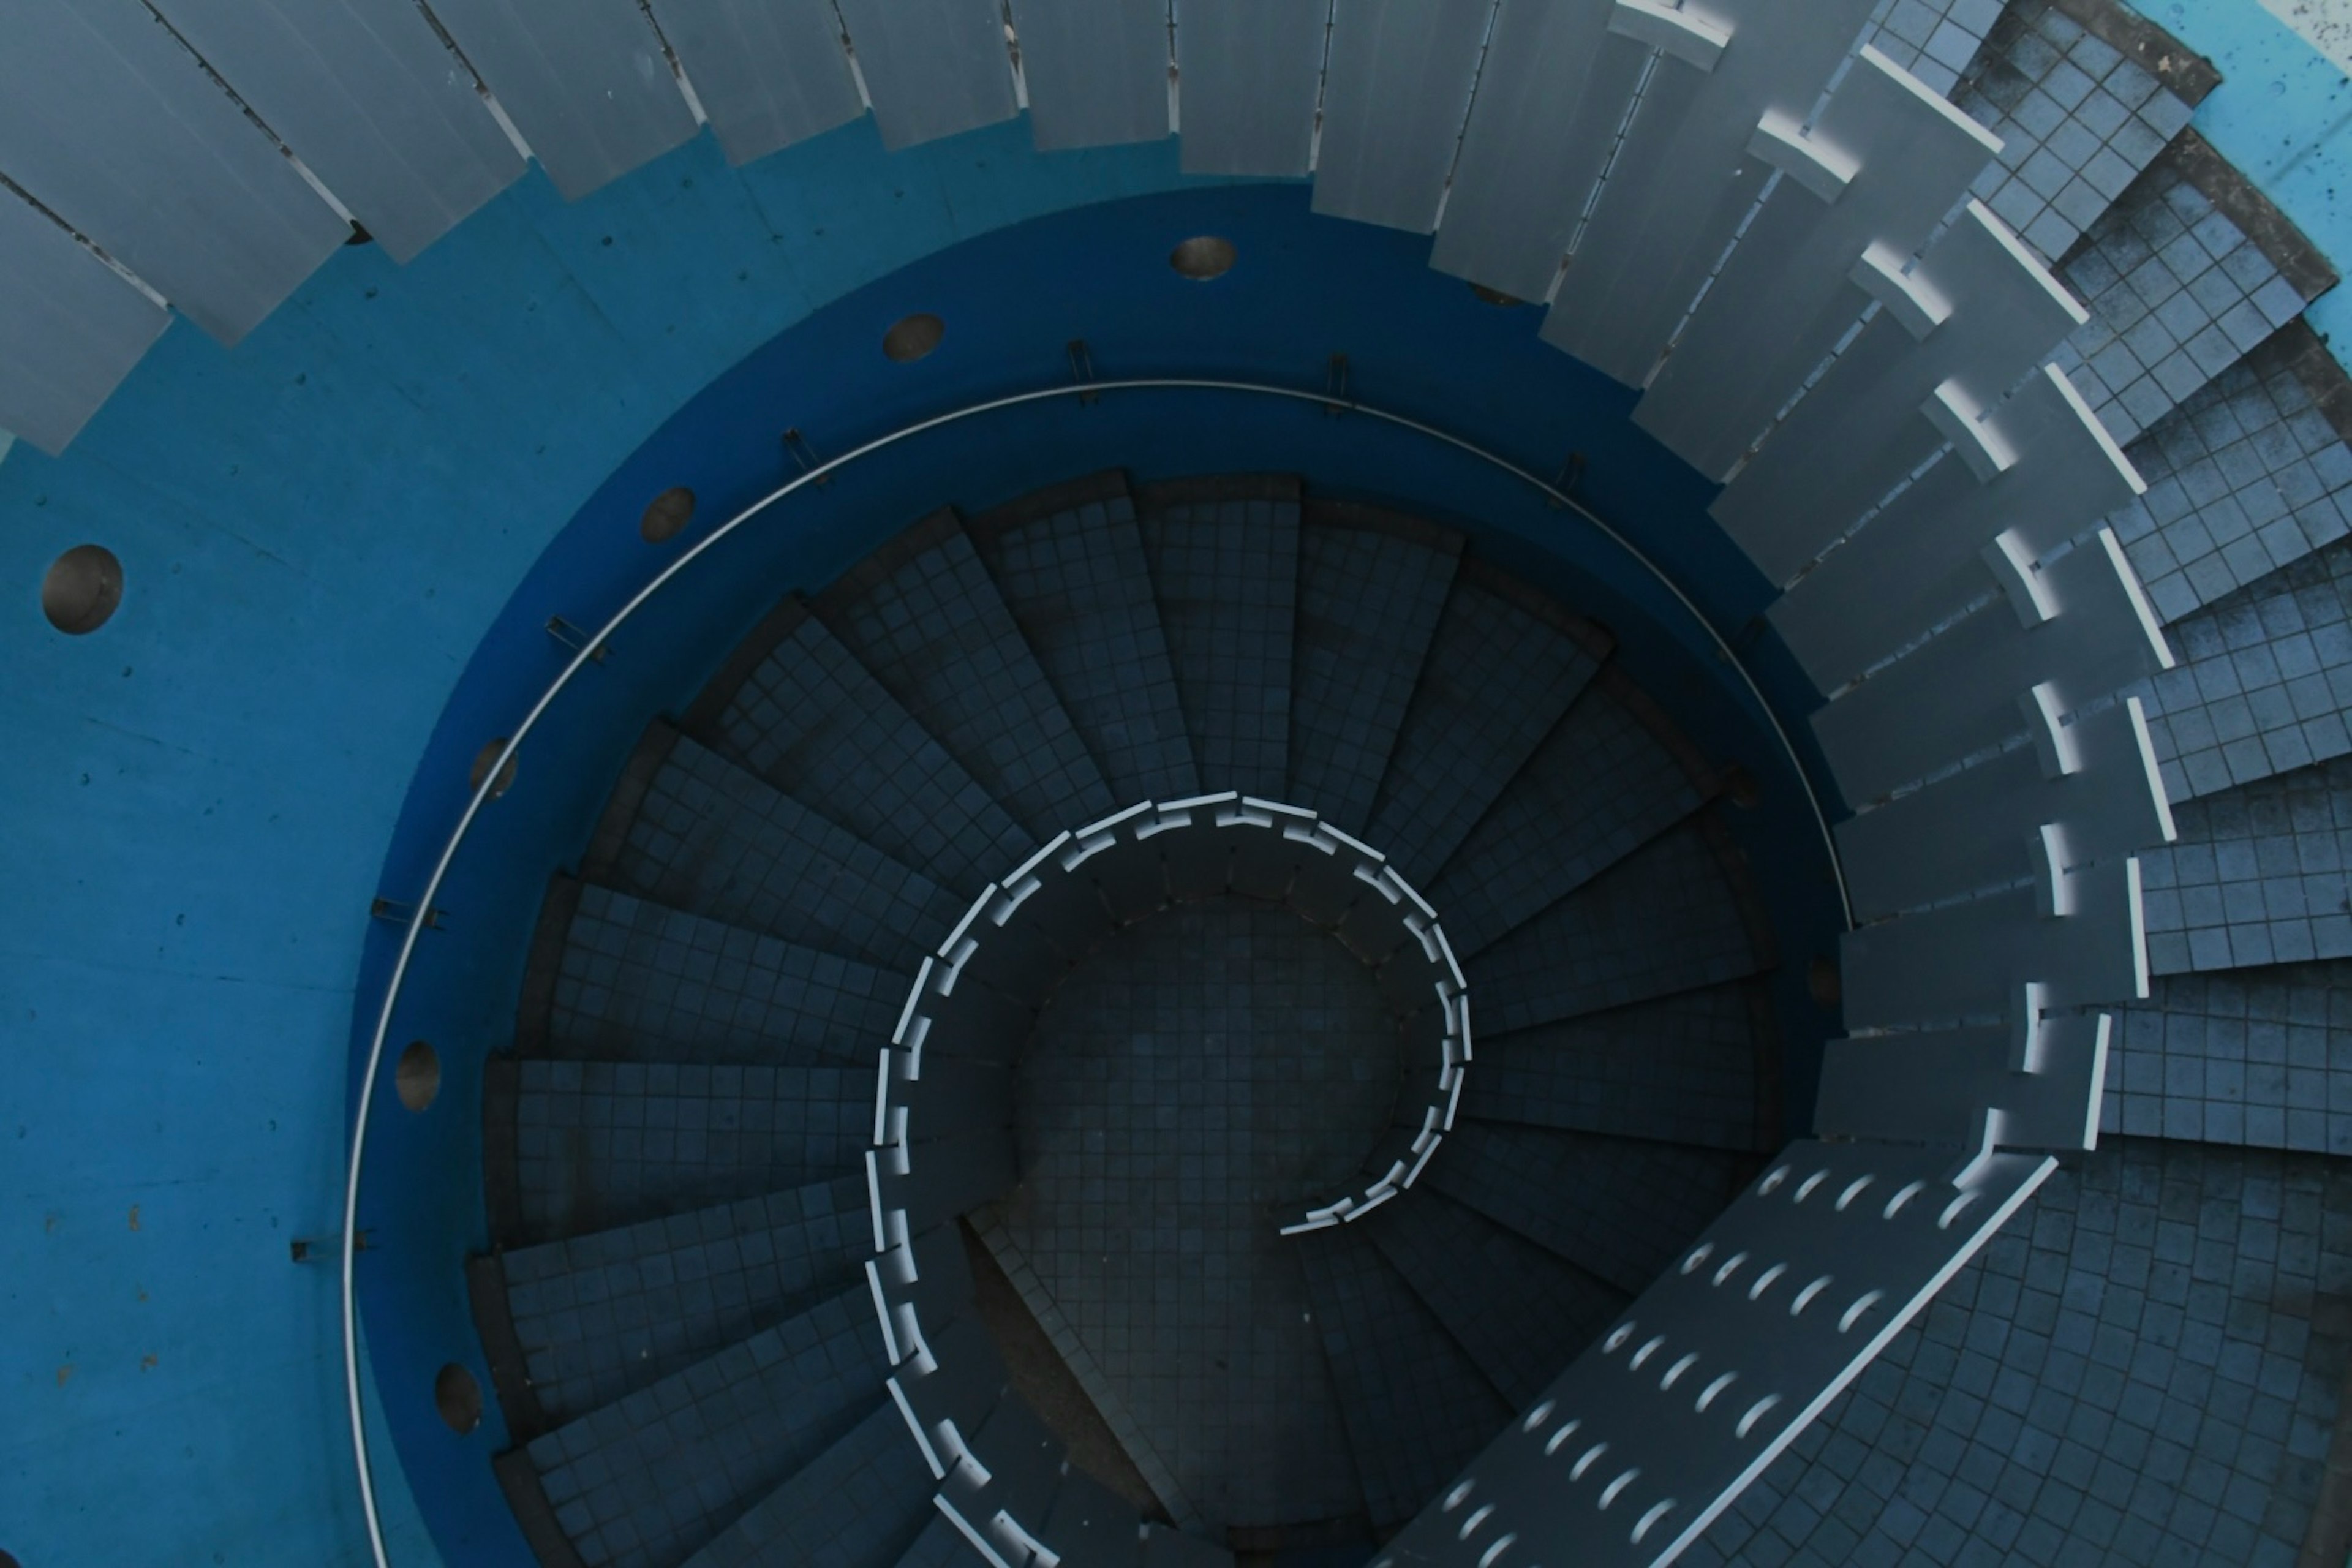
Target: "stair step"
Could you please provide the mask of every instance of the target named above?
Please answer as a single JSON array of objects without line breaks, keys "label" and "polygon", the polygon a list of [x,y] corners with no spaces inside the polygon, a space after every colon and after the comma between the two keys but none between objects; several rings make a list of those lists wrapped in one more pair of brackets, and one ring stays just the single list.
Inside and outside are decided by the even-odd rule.
[{"label": "stair step", "polygon": [[1607,634],[1500,573],[1473,561],[1462,566],[1437,628],[1379,795],[1369,838],[1418,886],[1432,881],[1482,815],[1502,793],[1597,671],[1611,645]]},{"label": "stair step", "polygon": [[938,1514],[930,1500],[935,1486],[895,1405],[887,1399],[852,1430],[747,1512],[687,1562],[689,1568],[892,1568]]},{"label": "stair step", "polygon": [[667,1568],[719,1536],[753,1503],[822,1454],[886,1399],[883,1385],[889,1368],[863,1283],[795,1318],[530,1442],[526,1449],[555,1516],[589,1568]]},{"label": "stair step", "polygon": [[1458,957],[1468,958],[1695,811],[1717,787],[1712,773],[1656,706],[1630,679],[1612,668],[1589,686],[1459,847],[1429,890]]},{"label": "stair step", "polygon": [[1035,839],[1094,820],[1114,809],[1112,795],[954,513],[941,510],[922,521],[859,563],[814,601],[814,611],[849,651]]},{"label": "stair step", "polygon": [[1752,975],[1771,965],[1770,934],[1748,889],[1727,875],[1724,858],[1734,852],[1720,826],[1703,815],[1653,841],[1559,903],[1482,951],[1465,964],[1484,1031],[1507,1032]]},{"label": "stair step", "polygon": [[1433,1190],[1423,1189],[1387,1206],[1360,1226],[1513,1407],[1524,1408],[1631,1303],[1633,1294],[1570,1265],[1535,1243]]},{"label": "stair step", "polygon": [[1716,1220],[1761,1165],[1757,1156],[1519,1125],[1478,1122],[1460,1124],[1427,1167],[1422,1181],[1629,1294],[1640,1294],[1696,1236]]},{"label": "stair step", "polygon": [[1361,834],[1371,822],[1378,792],[1456,571],[1464,541],[1459,533],[1374,508],[1319,502],[1308,504],[1300,535],[1287,801],[1311,807],[1347,830]]},{"label": "stair step", "polygon": [[1775,1028],[1766,989],[1752,981],[1688,992],[1579,1019],[1476,1038],[1475,1061],[1459,1104],[1462,1116],[1734,1150],[1765,1152],[1779,1146],[1781,1137],[1768,1088],[1777,1069]]},{"label": "stair step", "polygon": [[583,867],[583,879],[686,911],[887,968],[910,969],[941,940],[963,912],[963,903],[937,884],[665,723],[651,725],[625,773]]},{"label": "stair step", "polygon": [[2338,758],[2187,803],[2176,809],[2177,841],[2144,851],[2145,922],[2149,966],[2158,975],[2352,957],[2352,868],[2347,867],[2338,824],[2352,791],[2352,757]]},{"label": "stair step", "polygon": [[1202,793],[1139,527],[1123,476],[1113,471],[1055,487],[968,521],[964,527],[1043,670],[1118,802],[1180,798]]},{"label": "stair step", "polygon": [[872,1246],[864,1180],[847,1177],[504,1253],[497,1259],[531,1397],[547,1423],[572,1419],[677,1371],[854,1283]]},{"label": "stair step", "polygon": [[575,895],[552,893],[532,964],[539,966],[559,924],[562,945],[541,1014],[532,1005],[541,987],[529,987],[516,1040],[520,1052],[580,1059],[719,1063],[858,1061],[893,1030],[908,983],[906,976],[593,885],[579,885]]},{"label": "stair step", "polygon": [[1477,1367],[1359,1226],[1349,1226],[1298,1236],[1298,1255],[1371,1522],[1384,1531],[1410,1518],[1504,1426],[1512,1412]]},{"label": "stair step", "polygon": [[897,1560],[894,1568],[994,1568],[944,1516],[938,1512],[934,1504],[931,1521]]},{"label": "stair step", "polygon": [[871,1141],[875,1065],[719,1065],[528,1059],[517,1064],[516,1182],[522,1239],[554,1239],[830,1179],[857,1166]]},{"label": "stair step", "polygon": [[1036,843],[967,771],[797,599],[787,599],[742,645],[688,713],[683,727],[723,754],[904,864],[921,869],[962,898],[976,896],[998,870],[1019,862]]},{"label": "stair step", "polygon": [[1230,475],[1151,487],[1138,498],[1141,534],[1179,692],[1202,787],[1278,799],[1286,785],[1290,696],[1298,553],[1299,488],[1296,478]]}]

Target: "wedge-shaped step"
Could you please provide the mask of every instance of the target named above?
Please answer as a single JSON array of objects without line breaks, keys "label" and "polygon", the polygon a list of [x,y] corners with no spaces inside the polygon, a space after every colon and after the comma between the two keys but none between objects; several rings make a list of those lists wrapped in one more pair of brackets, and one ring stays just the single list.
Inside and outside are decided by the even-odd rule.
[{"label": "wedge-shaped step", "polygon": [[1441,910],[1456,955],[1467,957],[1565,896],[1697,808],[1716,785],[1710,771],[1645,694],[1612,668],[1588,688],[1449,861],[1428,895]]},{"label": "wedge-shaped step", "polygon": [[671,1215],[752,1193],[774,1192],[831,1178],[857,1166],[872,1139],[874,1065],[688,1065],[530,1059],[514,1065],[514,1240],[551,1239]]},{"label": "wedge-shaped step", "polygon": [[1751,981],[1689,992],[1570,1021],[1476,1038],[1475,1061],[1460,1100],[1460,1114],[1475,1118],[1738,1150],[1767,1151],[1780,1144],[1778,1119],[1766,1089],[1775,1078],[1775,1037],[1768,994]]},{"label": "wedge-shaped step", "polygon": [[1436,632],[1380,792],[1369,837],[1415,883],[1431,882],[1481,816],[1507,787],[1591,679],[1612,646],[1608,635],[1513,579],[1474,562],[1461,569]]},{"label": "wedge-shaped step", "polygon": [[[584,1059],[770,1063],[791,1054],[860,1059],[890,1036],[905,995],[904,976],[595,886],[566,886],[560,880],[549,894],[516,1033],[519,1051]],[[550,963],[546,952],[560,941],[560,956]]]},{"label": "wedge-shaped step", "polygon": [[1013,816],[1041,840],[1073,824],[1094,820],[1113,808],[1112,795],[974,549],[951,511],[933,513],[861,562],[815,600],[813,610],[876,678]]},{"label": "wedge-shaped step", "polygon": [[1466,965],[1485,1031],[1509,1031],[1751,975],[1770,965],[1770,933],[1749,895],[1727,872],[1727,835],[1703,816],[1660,837],[1486,950]]},{"label": "wedge-shaped step", "polygon": [[1460,534],[1397,514],[1349,504],[1309,503],[1300,536],[1289,754],[1290,782],[1286,801],[1309,806],[1346,830],[1361,833],[1370,822],[1378,792],[1456,570],[1463,542]]},{"label": "wedge-shaped step", "polygon": [[1286,784],[1293,635],[1297,599],[1299,503],[1296,479],[1232,475],[1154,487],[1139,498],[1141,534],[1202,786],[1278,799]]},{"label": "wedge-shaped step", "polygon": [[1630,1294],[1639,1294],[1689,1240],[1715,1220],[1761,1163],[1756,1156],[1507,1124],[1470,1123],[1458,1126],[1423,1177],[1444,1194],[1469,1206]]},{"label": "wedge-shaped step", "polygon": [[494,1289],[503,1289],[519,1353],[543,1426],[582,1415],[735,1343],[856,1282],[871,1242],[865,1183],[850,1176],[553,1243],[509,1251],[491,1260]]},{"label": "wedge-shaped step", "polygon": [[947,1519],[934,1509],[932,1519],[905,1552],[897,1559],[894,1568],[996,1568]]},{"label": "wedge-shaped step", "polygon": [[961,763],[898,702],[798,599],[788,599],[743,642],[686,717],[686,731],[905,865],[919,868],[964,898],[976,895],[999,868],[1018,863],[1034,842]]},{"label": "wedge-shaped step", "polygon": [[935,1485],[896,1407],[886,1400],[846,1435],[748,1511],[688,1561],[688,1568],[891,1568],[938,1515],[930,1501]]},{"label": "wedge-shaped step", "polygon": [[1624,1308],[1633,1295],[1573,1266],[1521,1236],[1434,1191],[1416,1191],[1360,1226],[1503,1396],[1514,1406],[1524,1407]]},{"label": "wedge-shaped step", "polygon": [[651,725],[625,772],[583,865],[583,879],[671,907],[887,968],[910,969],[933,950],[963,911],[963,902],[929,879],[665,723]]},{"label": "wedge-shaped step", "polygon": [[1510,1407],[1359,1226],[1311,1232],[1295,1239],[1370,1520],[1382,1531],[1412,1517],[1509,1419]]},{"label": "wedge-shaped step", "polygon": [[966,530],[1049,682],[1118,802],[1179,798],[1200,793],[1201,788],[1134,507],[1123,477],[1114,472],[1083,479],[1033,495],[967,522]]},{"label": "wedge-shaped step", "polygon": [[[588,1568],[667,1568],[715,1539],[753,1504],[824,1452],[886,1401],[887,1362],[866,1289],[862,1284],[790,1321],[530,1442],[523,1451],[562,1529]],[[519,1457],[510,1453],[500,1464],[511,1468]]]}]

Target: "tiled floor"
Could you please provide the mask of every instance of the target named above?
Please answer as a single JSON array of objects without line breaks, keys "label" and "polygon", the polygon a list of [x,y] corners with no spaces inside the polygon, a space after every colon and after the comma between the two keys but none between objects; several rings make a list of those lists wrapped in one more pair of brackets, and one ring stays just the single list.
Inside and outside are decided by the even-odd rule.
[{"label": "tiled floor", "polygon": [[1276,1205],[1338,1190],[1389,1121],[1402,1063],[1396,1033],[1370,974],[1340,944],[1284,910],[1223,900],[1174,910],[1137,926],[1098,952],[1049,1006],[1023,1066],[1020,1136],[1024,1182],[1004,1213],[1007,1229],[1209,1530],[1343,1518],[1362,1504],[1294,1249],[1277,1235]]}]

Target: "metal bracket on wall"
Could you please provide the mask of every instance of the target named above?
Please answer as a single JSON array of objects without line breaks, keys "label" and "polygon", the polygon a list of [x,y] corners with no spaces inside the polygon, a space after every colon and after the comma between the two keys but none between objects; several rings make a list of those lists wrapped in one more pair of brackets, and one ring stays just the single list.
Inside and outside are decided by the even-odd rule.
[{"label": "metal bracket on wall", "polygon": [[[786,428],[781,438],[783,447],[803,474],[819,468],[823,461],[798,426]],[[813,482],[818,488],[827,487],[831,482],[831,474],[826,473],[816,476]]]},{"label": "metal bracket on wall", "polygon": [[[311,1239],[294,1239],[289,1244],[290,1260],[297,1264],[336,1260],[341,1256],[341,1234],[338,1233],[325,1237]],[[362,1228],[356,1233],[352,1250],[362,1252],[372,1249],[372,1230]]]},{"label": "metal bracket on wall", "polygon": [[[1097,379],[1088,345],[1085,339],[1072,339],[1065,345],[1074,381],[1081,384],[1090,384]],[[1092,391],[1080,393],[1079,401],[1082,406],[1093,406],[1099,402],[1099,394]]]},{"label": "metal bracket on wall", "polygon": [[1348,411],[1346,406],[1350,399],[1349,356],[1343,353],[1335,353],[1329,356],[1327,370],[1327,393],[1328,399],[1323,405],[1323,412],[1327,417],[1337,417]]},{"label": "metal bracket on wall", "polygon": [[[370,912],[372,917],[394,925],[407,925],[415,919],[416,906],[411,902],[379,897],[372,900]],[[423,924],[428,930],[444,930],[446,910],[436,907],[427,910]]]},{"label": "metal bracket on wall", "polygon": [[1548,499],[1552,510],[1563,510],[1580,484],[1587,464],[1586,455],[1580,451],[1570,451],[1558,474],[1551,488],[1558,494]]},{"label": "metal bracket on wall", "polygon": [[[559,615],[551,616],[544,626],[549,635],[561,645],[575,651],[586,647],[590,634]],[[597,645],[589,657],[592,661],[601,664],[605,662],[612,650],[609,642]]]}]

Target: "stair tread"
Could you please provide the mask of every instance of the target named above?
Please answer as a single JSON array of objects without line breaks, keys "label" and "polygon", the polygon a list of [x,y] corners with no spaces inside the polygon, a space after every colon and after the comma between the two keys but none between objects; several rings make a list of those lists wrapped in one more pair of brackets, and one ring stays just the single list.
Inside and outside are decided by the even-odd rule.
[{"label": "stair tread", "polygon": [[1596,629],[1577,622],[1507,578],[1473,563],[1461,569],[1441,619],[1379,795],[1370,837],[1416,885],[1432,879],[1598,670],[1605,641]]},{"label": "stair tread", "polygon": [[894,1568],[993,1568],[944,1516],[938,1514],[934,1506],[932,1520],[897,1560]]},{"label": "stair tread", "polygon": [[893,1029],[908,984],[905,975],[592,885],[582,888],[555,977],[544,1054],[624,1060],[706,1061],[853,1060],[864,1056]]},{"label": "stair tread", "polygon": [[1779,1131],[1762,1095],[1772,1038],[1769,999],[1755,983],[1740,983],[1687,992],[1593,1016],[1475,1039],[1475,1057],[1459,1106],[1462,1116],[1735,1150],[1761,1151],[1779,1146]]},{"label": "stair tread", "polygon": [[865,1182],[859,1177],[842,1178],[503,1253],[499,1259],[509,1306],[533,1396],[546,1419],[561,1422],[598,1407],[695,1362],[854,1283],[871,1246]]},{"label": "stair tread", "polygon": [[1604,678],[1587,689],[1468,835],[1428,890],[1458,956],[1467,958],[1597,875],[1700,806],[1711,784],[1692,750],[1664,728],[1664,718],[1628,680]]},{"label": "stair tread", "polygon": [[1234,478],[1146,492],[1140,531],[1202,787],[1276,798],[1286,785],[1293,629],[1296,616],[1298,518],[1296,481]]},{"label": "stair tread", "polygon": [[933,948],[963,912],[962,902],[929,879],[697,742],[663,726],[647,742],[666,747],[626,826],[618,827],[608,860],[593,855],[583,871],[586,879],[679,910],[887,968],[910,968]]},{"label": "stair tread", "polygon": [[1769,966],[1768,934],[1756,926],[1744,892],[1727,876],[1704,816],[1668,832],[1465,963],[1484,1030],[1502,1033],[1744,977]]},{"label": "stair tread", "polygon": [[815,600],[814,610],[841,641],[1014,819],[1040,840],[1107,814],[1115,805],[1108,786],[967,535],[950,513],[940,511],[868,557]]},{"label": "stair tread", "polygon": [[1454,578],[1462,545],[1460,535],[1368,509],[1318,504],[1310,506],[1299,535],[1298,604],[1295,637],[1287,800],[1314,809],[1349,831],[1362,833],[1370,824],[1378,792]]},{"label": "stair tread", "polygon": [[1632,1295],[1645,1289],[1688,1242],[1717,1219],[1759,1165],[1754,1155],[1504,1123],[1458,1123],[1422,1177],[1441,1192]]},{"label": "stair tread", "polygon": [[530,1238],[556,1238],[829,1179],[856,1167],[871,1141],[875,1064],[786,1066],[681,1064],[531,1059],[520,1063],[516,1119],[517,1181],[521,1225]]},{"label": "stair tread", "polygon": [[1433,1190],[1422,1189],[1390,1205],[1361,1226],[1511,1405],[1524,1408],[1631,1303],[1632,1293],[1575,1267],[1537,1244]]},{"label": "stair tread", "polygon": [[733,692],[716,703],[707,697],[687,727],[719,752],[898,860],[922,870],[963,898],[976,895],[1001,868],[1019,862],[1036,842],[946,748],[904,708],[802,603],[788,600],[753,637],[773,643]]},{"label": "stair tread", "polygon": [[751,1504],[824,1450],[880,1401],[888,1366],[863,1283],[800,1315],[531,1441],[526,1447],[558,1520],[590,1568],[653,1568],[677,1563],[719,1535]]},{"label": "stair tread", "polygon": [[1384,1531],[1410,1518],[1496,1435],[1512,1413],[1477,1367],[1359,1226],[1348,1226],[1299,1236],[1298,1253],[1370,1516],[1375,1527]]},{"label": "stair tread", "polygon": [[971,521],[966,528],[1033,653],[1119,803],[1200,794],[1201,786],[1134,505],[1122,479],[1113,474],[1068,487]]},{"label": "stair tread", "polygon": [[688,1568],[890,1568],[937,1516],[930,1500],[935,1486],[895,1405],[886,1399],[850,1431],[753,1507],[688,1560]]}]

